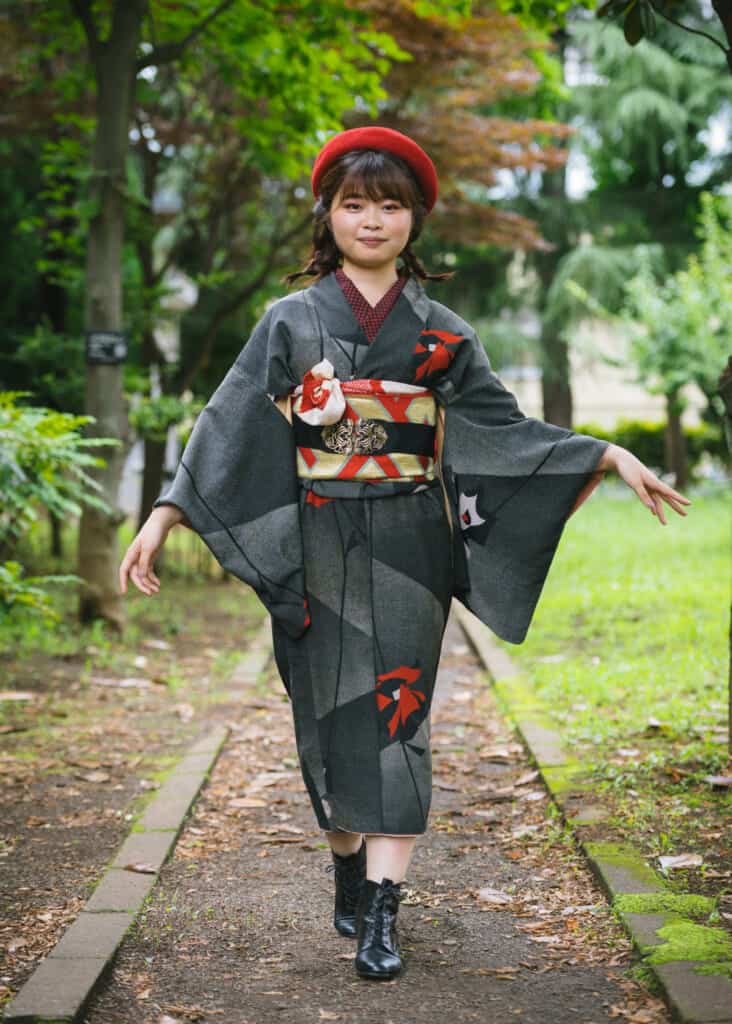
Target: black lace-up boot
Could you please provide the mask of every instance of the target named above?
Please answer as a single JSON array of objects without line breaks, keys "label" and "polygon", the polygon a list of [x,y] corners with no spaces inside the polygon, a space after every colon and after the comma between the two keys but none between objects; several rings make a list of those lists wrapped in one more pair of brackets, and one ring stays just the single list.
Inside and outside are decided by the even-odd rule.
[{"label": "black lace-up boot", "polygon": [[400,884],[383,877],[380,884],[370,879],[365,880],[357,913],[357,927],[358,949],[355,961],[356,972],[362,977],[387,980],[399,974],[403,967],[396,926],[396,921],[401,895]]},{"label": "black lace-up boot", "polygon": [[356,913],[363,884],[366,877],[366,843],[364,839],[357,853],[345,856],[338,855],[331,849],[333,863],[324,869],[335,874],[335,897],[334,924],[339,933],[348,937],[356,937]]}]

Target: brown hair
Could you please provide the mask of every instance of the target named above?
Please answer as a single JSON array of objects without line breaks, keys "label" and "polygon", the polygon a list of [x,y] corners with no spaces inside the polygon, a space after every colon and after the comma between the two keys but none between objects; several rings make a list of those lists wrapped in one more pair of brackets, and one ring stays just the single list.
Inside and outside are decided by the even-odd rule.
[{"label": "brown hair", "polygon": [[455,272],[429,273],[410,247],[420,236],[427,212],[422,192],[416,179],[407,162],[397,155],[383,149],[356,149],[344,154],[327,169],[320,182],[320,193],[313,208],[313,227],[312,250],[308,261],[302,269],[284,276],[281,280],[289,286],[301,275],[314,276],[317,281],[340,266],[341,256],[328,222],[331,205],[340,188],[344,189],[342,199],[354,195],[365,195],[372,199],[393,198],[412,210],[412,226],[407,244],[400,254],[407,271],[424,280],[443,280],[453,277]]}]

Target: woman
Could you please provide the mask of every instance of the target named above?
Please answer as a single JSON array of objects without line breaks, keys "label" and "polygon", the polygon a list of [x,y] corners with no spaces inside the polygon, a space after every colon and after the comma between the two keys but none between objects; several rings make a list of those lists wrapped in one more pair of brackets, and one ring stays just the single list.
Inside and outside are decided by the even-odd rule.
[{"label": "woman", "polygon": [[315,277],[313,284],[271,305],[196,423],[174,480],[129,548],[119,569],[123,593],[129,576],[144,594],[158,593],[153,560],[175,522],[198,531],[224,567],[254,587],[271,615],[276,663],[292,705],[299,762],[315,815],[331,846],[336,888],[334,924],[342,935],[357,937],[356,971],[365,978],[392,978],[403,968],[395,922],[415,839],[426,831],[431,794],[430,707],[442,639],[452,597],[459,599],[505,640],[522,643],[565,523],[610,469],[614,469],[664,525],[663,500],[681,516],[690,501],[665,484],[624,448],[524,416],[492,370],[474,330],[452,310],[428,297],[420,282],[452,276],[428,273],[410,248],[437,198],[437,176],[431,159],[411,138],[390,129],[374,126],[340,132],[324,146],[313,165],[314,226],[312,255],[304,269],[285,278]]}]

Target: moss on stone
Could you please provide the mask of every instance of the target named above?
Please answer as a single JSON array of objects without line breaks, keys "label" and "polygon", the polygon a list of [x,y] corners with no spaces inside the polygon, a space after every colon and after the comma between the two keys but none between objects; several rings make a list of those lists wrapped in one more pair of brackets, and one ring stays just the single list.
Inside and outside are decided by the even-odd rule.
[{"label": "moss on stone", "polygon": [[514,716],[518,714],[525,719],[543,725],[548,729],[556,730],[556,724],[552,719],[545,705],[537,698],[533,687],[528,677],[522,674],[494,681],[493,686],[508,711]]},{"label": "moss on stone", "polygon": [[592,766],[583,762],[569,758],[565,764],[559,765],[545,765],[541,766],[542,773],[552,793],[558,794],[574,790],[590,791],[592,787],[587,777],[592,773]]},{"label": "moss on stone", "polygon": [[660,891],[666,889],[665,883],[653,869],[647,865],[641,854],[636,849],[619,843],[603,842],[585,842],[583,846],[587,855],[601,866],[603,863],[622,868],[641,883],[646,885],[651,884]]},{"label": "moss on stone", "polygon": [[715,900],[711,897],[692,894],[679,894],[670,892],[666,892],[631,894],[621,894],[616,897],[613,903],[613,907],[621,912],[650,914],[655,913],[673,913],[686,917],[702,917],[707,918],[715,908]]},{"label": "moss on stone", "polygon": [[669,919],[657,932],[658,936],[666,941],[660,945],[641,948],[650,964],[658,964],[674,961],[707,961],[706,966],[700,967],[701,973],[728,974],[732,968],[732,936],[723,928],[700,924],[681,917],[669,915]]}]

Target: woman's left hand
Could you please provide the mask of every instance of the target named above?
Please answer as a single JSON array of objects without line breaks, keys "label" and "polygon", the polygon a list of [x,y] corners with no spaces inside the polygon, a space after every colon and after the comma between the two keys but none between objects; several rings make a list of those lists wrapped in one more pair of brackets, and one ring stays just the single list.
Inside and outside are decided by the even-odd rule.
[{"label": "woman's left hand", "polygon": [[626,449],[612,444],[613,451],[607,453],[608,457],[606,465],[615,469],[619,476],[635,491],[639,498],[658,518],[663,525],[667,524],[663,502],[664,501],[680,515],[687,516],[683,505],[690,505],[691,501],[662,481],[643,464],[639,459]]}]

